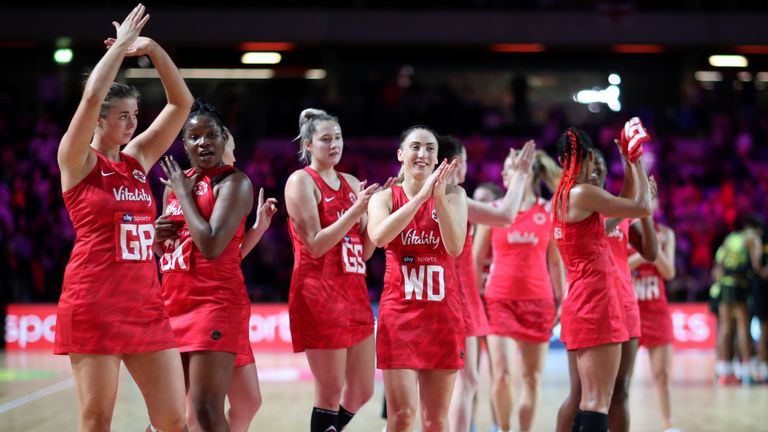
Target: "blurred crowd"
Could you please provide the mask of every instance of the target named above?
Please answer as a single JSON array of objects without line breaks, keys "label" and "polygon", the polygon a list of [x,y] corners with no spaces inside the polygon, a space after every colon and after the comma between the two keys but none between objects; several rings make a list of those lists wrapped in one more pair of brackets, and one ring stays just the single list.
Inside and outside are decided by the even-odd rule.
[{"label": "blurred crowd", "polygon": [[[655,139],[648,147],[646,165],[659,184],[660,208],[656,217],[673,228],[677,235],[677,279],[669,284],[671,301],[701,301],[706,299],[714,253],[724,236],[735,228],[740,216],[750,214],[768,215],[768,115],[759,101],[762,91],[747,87],[739,90],[704,89],[695,82],[683,84],[677,103],[662,110],[636,107],[617,113],[572,117],[573,108],[550,106],[543,112],[526,100],[526,84],[512,79],[507,96],[492,104],[478,102],[478,98],[447,87],[429,89],[398,83],[362,86],[341,96],[324,91],[301,95],[289,103],[277,101],[261,110],[249,110],[248,104],[233,101],[219,105],[237,141],[237,166],[249,175],[255,187],[265,187],[267,194],[281,201],[285,180],[298,165],[295,124],[301,108],[312,106],[338,114],[345,137],[345,148],[340,169],[354,173],[360,178],[380,182],[397,173],[396,151],[400,129],[420,122],[459,137],[468,149],[469,165],[466,188],[470,193],[481,182],[501,183],[500,170],[510,147],[520,148],[525,140],[535,138],[539,148],[555,155],[554,142],[567,126],[583,127],[607,156],[609,165],[609,190],[618,191],[621,185],[621,167],[613,141],[627,117],[638,114]],[[3,302],[56,302],[64,270],[75,235],[62,202],[56,156],[57,147],[79,95],[65,96],[41,80],[38,101],[29,102],[29,95],[0,88],[0,285]],[[242,265],[252,301],[287,301],[292,258],[285,211],[282,207],[264,238]],[[380,250],[369,264],[370,296],[375,299],[380,291],[384,262]],[[141,107],[140,130],[155,116],[157,107]],[[161,197],[157,167],[150,175],[157,198]],[[171,150],[182,161],[186,159],[180,141]],[[261,125],[256,134],[253,123]]]}]

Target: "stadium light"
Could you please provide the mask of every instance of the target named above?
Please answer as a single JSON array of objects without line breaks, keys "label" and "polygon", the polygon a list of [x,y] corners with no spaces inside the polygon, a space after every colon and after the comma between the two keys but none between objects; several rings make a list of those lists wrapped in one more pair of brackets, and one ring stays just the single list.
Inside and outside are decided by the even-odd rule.
[{"label": "stadium light", "polygon": [[70,63],[73,58],[73,51],[68,48],[60,48],[55,50],[53,56],[54,61],[59,64],[66,64]]},{"label": "stadium light", "polygon": [[280,53],[276,52],[247,52],[242,55],[241,60],[242,64],[276,64],[280,63],[282,57]]},{"label": "stadium light", "polygon": [[304,77],[305,79],[316,80],[321,80],[326,78],[327,74],[326,70],[324,69],[309,69],[304,73]]},{"label": "stadium light", "polygon": [[709,64],[714,67],[748,67],[748,62],[747,58],[741,55],[713,55],[709,57]]},{"label": "stadium light", "polygon": [[698,71],[693,75],[697,81],[704,82],[722,82],[723,78],[721,73],[717,71]]},{"label": "stadium light", "polygon": [[[265,79],[270,79],[274,77],[274,70],[270,69],[214,69],[192,68],[180,68],[180,72],[185,79],[237,79],[242,80]],[[125,70],[125,77],[131,79],[159,78],[156,69],[129,68]]]},{"label": "stadium light", "polygon": [[[605,89],[580,90],[574,97],[574,100],[579,103],[588,105],[598,103],[606,104],[612,111],[617,112],[621,110],[621,104],[619,100],[620,92],[620,88],[614,84]],[[589,110],[595,112],[592,108]]]}]

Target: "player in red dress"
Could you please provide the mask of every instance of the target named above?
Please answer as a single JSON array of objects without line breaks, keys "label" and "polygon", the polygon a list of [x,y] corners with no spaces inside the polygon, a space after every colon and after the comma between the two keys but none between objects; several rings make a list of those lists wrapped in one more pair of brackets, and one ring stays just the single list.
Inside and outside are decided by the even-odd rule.
[{"label": "player in red dress", "polygon": [[579,411],[574,417],[573,427],[582,431],[606,431],[608,427],[608,411],[621,358],[621,344],[629,339],[623,308],[618,293],[619,284],[605,230],[605,217],[638,218],[650,216],[650,190],[647,177],[640,161],[624,164],[625,176],[624,181],[634,183],[634,187],[623,188],[623,192],[634,191],[634,196],[615,196],[590,183],[595,161],[592,142],[586,133],[570,127],[559,139],[560,159],[564,172],[553,199],[553,234],[565,266],[568,285],[563,301],[561,318],[562,330],[561,336],[569,351],[576,351],[576,359],[572,373],[579,376],[581,385]]},{"label": "player in red dress", "polygon": [[[665,290],[665,280],[672,280],[675,276],[675,237],[673,229],[661,224],[655,224],[660,250],[655,261],[650,262],[643,258],[634,248],[630,248],[629,265],[632,270],[632,279],[639,306],[641,326],[640,346],[646,347],[648,351],[652,375],[657,391],[664,432],[680,432],[672,426],[668,379],[672,361],[673,326]],[[657,200],[653,199],[653,207],[657,209]]]},{"label": "player in red dress", "polygon": [[[488,321],[478,289],[472,249],[472,240],[471,223],[481,223],[496,226],[507,226],[513,221],[518,211],[522,194],[535,151],[535,142],[529,141],[517,155],[511,150],[509,170],[509,187],[503,199],[496,206],[467,198],[468,206],[468,224],[467,235],[461,255],[456,258],[456,273],[459,278],[464,300],[464,319],[466,332],[465,353],[467,360],[464,369],[460,370],[449,410],[449,429],[460,431],[469,430],[472,417],[472,402],[477,392],[479,377],[478,365],[479,353],[479,339],[489,333]],[[464,183],[467,167],[467,155],[464,146],[453,136],[439,136],[438,160],[457,161],[458,165],[448,184],[459,185]]]},{"label": "player in red dress", "polygon": [[375,249],[366,232],[368,200],[380,187],[375,184],[367,187],[352,175],[336,171],[344,146],[340,125],[336,118],[321,110],[307,109],[300,114],[300,126],[301,160],[309,165],[293,173],[286,182],[285,195],[294,254],[294,264],[289,297],[290,323],[294,352],[305,351],[315,382],[315,397],[311,420],[311,432],[342,430],[357,410],[369,400],[373,392],[374,366],[373,314],[365,281],[366,261]]},{"label": "player in red dress", "polygon": [[[227,418],[231,432],[243,432],[247,431],[253,418],[261,406],[262,399],[256,366],[250,341],[250,312],[245,320],[246,324],[241,340],[240,349],[237,355],[232,376],[227,393],[229,408],[227,412]],[[251,228],[246,231],[245,238],[240,248],[242,257],[247,256],[260,240],[270,225],[272,218],[277,211],[277,200],[273,198],[264,199],[264,189],[260,188],[256,209],[257,209],[256,220]],[[229,130],[225,126],[225,132],[228,137],[223,158],[224,163],[233,166],[236,160],[234,154],[235,142]]]},{"label": "player in red dress", "polygon": [[402,165],[402,183],[374,195],[369,206],[369,236],[376,245],[386,249],[386,269],[383,292],[380,302],[377,335],[377,367],[383,370],[387,407],[387,431],[411,431],[418,402],[421,408],[423,431],[446,431],[447,414],[456,372],[464,367],[465,325],[463,315],[463,297],[455,270],[454,258],[460,255],[464,247],[467,225],[467,202],[464,190],[447,182],[458,164],[455,160],[449,165],[445,160],[436,171],[438,144],[436,135],[426,127],[416,125],[402,133],[397,156]]},{"label": "player in red dress", "polygon": [[[535,412],[539,380],[562,296],[565,275],[562,262],[551,234],[551,204],[540,197],[540,182],[556,187],[562,172],[557,163],[542,152],[537,152],[533,166],[531,180],[526,182],[521,209],[513,224],[504,228],[479,227],[476,237],[475,252],[477,260],[484,260],[492,251],[493,261],[485,289],[485,301],[491,329],[488,339],[488,348],[491,361],[492,381],[491,397],[499,432],[511,431],[511,417],[513,410],[511,361],[514,341],[520,353],[523,384],[519,411],[520,431],[531,431]],[[502,173],[506,187],[511,182],[506,168]],[[509,157],[505,163],[505,168],[513,163]]]},{"label": "player in red dress", "polygon": [[[80,431],[109,430],[117,394],[120,363],[124,362],[143,394],[152,426],[163,431],[181,431],[184,427],[184,382],[178,351],[163,306],[152,246],[154,232],[155,204],[145,174],[172,144],[185,120],[193,100],[181,76],[167,53],[156,42],[138,35],[149,18],[140,4],[116,28],[116,37],[105,40],[108,50],[90,74],[81,101],[58,150],[63,197],[77,235],[71,257],[66,269],[57,314],[57,326],[54,353],[69,354],[80,407]],[[146,131],[135,137],[138,93],[135,88],[113,82],[124,57],[148,55],[158,71],[168,99],[167,105]]]},{"label": "player in red dress", "polygon": [[[629,244],[641,252],[646,259],[654,260],[658,253],[658,245],[652,219],[649,217],[636,220],[630,223],[630,219],[612,218],[606,220],[606,231],[612,259],[619,281],[617,290],[624,312],[629,339],[622,343],[621,359],[609,410],[610,431],[627,432],[629,427],[628,393],[638,347],[638,339],[641,335],[640,313],[632,282],[631,272],[629,266],[627,248]],[[578,375],[573,375],[571,379],[570,393],[560,410],[558,421],[558,430],[564,431],[568,430],[577,411],[580,399],[580,383]],[[593,173],[590,182],[597,187],[604,188],[607,172],[607,166],[603,153],[598,149],[593,149],[595,160]],[[620,196],[632,196],[635,191],[626,189],[636,187],[633,183],[624,181]],[[574,371],[576,359],[575,353],[569,353],[570,370]],[[651,177],[649,181],[652,198],[656,196],[656,184]]]},{"label": "player in red dress", "polygon": [[199,101],[194,104],[182,132],[184,147],[193,168],[183,172],[171,156],[163,160],[162,166],[167,176],[164,201],[165,213],[169,219],[183,222],[176,239],[165,239],[158,235],[163,254],[160,261],[165,306],[181,353],[187,379],[188,423],[193,429],[223,430],[228,428],[223,405],[237,355],[245,343],[250,307],[240,266],[241,258],[240,246],[245,238],[245,220],[253,204],[253,189],[247,176],[232,166],[224,164],[223,157],[227,137],[221,117],[214,107]]}]

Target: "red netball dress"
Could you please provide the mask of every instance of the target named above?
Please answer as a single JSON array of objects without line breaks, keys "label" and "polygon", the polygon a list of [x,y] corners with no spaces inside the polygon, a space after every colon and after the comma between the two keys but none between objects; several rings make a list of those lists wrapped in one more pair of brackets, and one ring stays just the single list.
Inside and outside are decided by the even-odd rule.
[{"label": "red netball dress", "polygon": [[[164,241],[164,253],[159,263],[163,273],[162,284],[166,310],[181,352],[202,351],[217,351],[237,353],[242,350],[241,344],[247,332],[250,304],[244,285],[244,281],[240,265],[241,261],[240,246],[244,239],[245,218],[243,218],[233,237],[220,255],[214,259],[206,259],[194,242],[185,223],[180,230],[178,239]],[[222,166],[205,171],[193,188],[195,201],[202,217],[209,221],[215,205],[214,185],[236,169],[231,166]],[[184,220],[183,210],[172,190],[169,195],[165,212],[178,220]],[[192,168],[185,173],[192,177],[198,170]]]},{"label": "red netball dress", "polygon": [[142,165],[126,153],[120,153],[120,161],[112,162],[96,151],[97,161],[92,171],[74,187],[62,194],[77,235],[72,253],[64,274],[62,292],[58,306],[54,353],[113,354],[147,352],[177,347],[163,305],[152,248],[154,237],[155,204]]},{"label": "red netball dress", "polygon": [[576,350],[611,343],[619,343],[627,341],[629,337],[625,323],[624,311],[618,293],[616,271],[606,236],[604,218],[600,213],[595,212],[582,221],[571,223],[555,220],[553,230],[554,236],[564,264],[568,283],[562,306],[561,319],[561,338],[565,343],[568,350]]},{"label": "red netball dress", "polygon": [[[455,274],[455,260],[449,256],[444,247],[437,219],[434,198],[430,197],[419,209],[412,220],[402,232],[386,246],[386,267],[383,292],[380,300],[376,347],[377,355],[377,368],[382,369],[440,369],[459,370],[464,368],[465,328],[462,303],[463,299],[458,279]],[[401,186],[392,186],[392,213],[409,201]]]},{"label": "red netball dress", "polygon": [[[640,312],[641,332],[639,342],[640,346],[652,347],[674,343],[673,325],[665,291],[665,281],[654,263],[644,263],[636,268],[632,273],[632,278]],[[659,241],[659,246],[662,251],[666,238],[656,225],[656,230]],[[629,255],[636,252],[630,247]]]},{"label": "red netball dress", "polygon": [[620,300],[624,309],[627,329],[630,338],[635,338],[640,337],[641,333],[640,314],[632,282],[632,277],[628,262],[628,245],[629,227],[630,223],[628,219],[623,219],[618,226],[607,235],[608,241],[611,251],[611,257],[614,263],[616,271],[616,275],[619,279],[620,283],[618,292]]},{"label": "red netball dress", "polygon": [[[301,241],[289,219],[289,226],[294,254],[294,263],[289,296],[289,318],[294,352],[300,352],[306,349],[341,349],[355,345],[373,333],[373,314],[365,282],[366,266],[363,256],[363,237],[359,224],[355,224],[341,241],[321,257],[313,257]],[[317,205],[321,228],[325,228],[335,222],[354,204],[357,195],[341,174],[337,174],[341,184],[337,191],[332,188],[309,166],[303,170],[311,176],[323,196]]]},{"label": "red netball dress", "polygon": [[477,280],[472,249],[473,238],[471,231],[471,223],[468,222],[467,234],[462,252],[459,256],[455,258],[456,269],[463,296],[465,332],[467,337],[478,336],[485,336],[490,332],[488,320],[483,303],[478,290],[477,284]]},{"label": "red netball dress", "polygon": [[493,228],[491,232],[491,245],[493,253],[493,260],[486,288],[485,298],[492,334],[509,337],[531,343],[541,343],[549,341],[556,313],[552,284],[548,268],[547,251],[550,240],[552,223],[548,202],[539,199],[532,207],[525,211],[520,211],[512,224],[505,228]]}]

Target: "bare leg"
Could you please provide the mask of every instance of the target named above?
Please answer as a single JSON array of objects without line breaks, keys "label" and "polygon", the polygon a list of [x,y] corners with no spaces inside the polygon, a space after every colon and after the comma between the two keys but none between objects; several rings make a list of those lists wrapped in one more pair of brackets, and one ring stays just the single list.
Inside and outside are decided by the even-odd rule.
[{"label": "bare leg", "polygon": [[747,306],[745,303],[736,303],[733,307],[736,323],[736,329],[738,340],[739,353],[741,358],[742,370],[742,374],[741,379],[748,382],[751,378],[750,371],[750,361],[753,349],[752,340],[750,333],[750,318]]},{"label": "bare leg", "polygon": [[731,314],[732,310],[731,306],[720,302],[718,309],[719,320],[718,343],[718,350],[720,353],[720,360],[730,362],[733,358],[733,339],[735,332],[735,328]]},{"label": "bare leg", "polygon": [[120,355],[102,355],[80,354],[72,353],[69,355],[79,403],[79,431],[84,432],[110,432],[112,415],[116,401],[120,366]]},{"label": "bare leg", "polygon": [[259,409],[262,403],[262,399],[256,365],[253,363],[234,368],[231,381],[227,393],[230,406],[227,413],[227,417],[230,427],[233,432],[243,432],[247,431],[253,418]]},{"label": "bare leg", "polygon": [[457,371],[453,370],[430,369],[418,371],[418,379],[420,403],[422,422],[422,432],[443,432],[447,431],[447,423],[448,412]]},{"label": "bare leg", "polygon": [[152,426],[159,431],[174,432],[185,430],[185,423],[184,377],[179,352],[176,348],[148,353],[129,354],[123,356],[123,361],[141,391],[145,401]]},{"label": "bare leg", "polygon": [[548,347],[548,343],[531,343],[516,341],[521,352],[522,364],[522,374],[523,384],[520,402],[519,419],[521,432],[527,432],[532,430],[537,401],[538,387],[543,366]]},{"label": "bare leg", "polygon": [[383,371],[383,376],[385,389],[387,410],[387,432],[407,432],[413,429],[419,395],[418,390],[418,376],[416,370],[406,369],[387,369]]},{"label": "bare leg", "polygon": [[215,351],[194,351],[189,353],[188,372],[189,387],[188,394],[188,402],[191,406],[192,411],[186,414],[195,420],[191,430],[225,432],[229,430],[224,407],[224,403],[233,372],[235,357],[234,353]]},{"label": "bare leg", "polygon": [[346,349],[308,349],[306,352],[307,359],[314,378],[315,390],[315,395],[314,406],[318,408],[334,411],[338,411],[345,380],[346,372],[346,362],[347,354]]},{"label": "bare leg", "polygon": [[472,412],[474,397],[477,391],[479,378],[478,363],[476,359],[478,351],[478,337],[467,337],[465,352],[466,356],[465,369],[458,371],[458,377],[451,401],[449,411],[449,418],[450,430],[453,432],[468,432],[472,416]]},{"label": "bare leg", "polygon": [[373,395],[375,362],[374,336],[372,335],[359,343],[347,349],[346,370],[346,380],[343,392],[342,404],[344,408],[354,413],[358,411]]},{"label": "bare leg", "polygon": [[607,415],[621,358],[621,343],[611,343],[583,349],[577,351],[577,365],[582,387],[581,400],[579,407],[582,411],[590,411]]},{"label": "bare leg", "polygon": [[663,424],[663,429],[668,429],[672,427],[671,418],[671,410],[669,388],[669,374],[671,370],[672,352],[672,345],[668,344],[650,348],[648,349],[653,378],[656,385],[658,398]]},{"label": "bare leg", "polygon": [[513,409],[511,364],[513,352],[512,347],[513,339],[502,336],[490,335],[487,338],[492,372],[491,397],[498,428],[503,431],[511,430],[511,417]]},{"label": "bare leg", "polygon": [[633,338],[621,344],[621,357],[610,406],[609,413],[609,427],[612,432],[629,432],[630,416],[628,405],[629,389],[633,370],[638,348],[638,338]]},{"label": "bare leg", "polygon": [[581,399],[581,382],[577,366],[576,351],[567,351],[568,359],[570,386],[569,393],[559,409],[557,416],[557,421],[556,432],[571,432],[573,424]]}]

